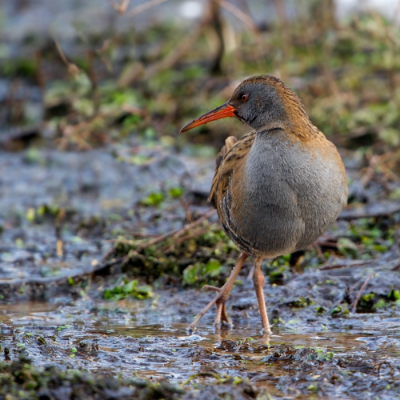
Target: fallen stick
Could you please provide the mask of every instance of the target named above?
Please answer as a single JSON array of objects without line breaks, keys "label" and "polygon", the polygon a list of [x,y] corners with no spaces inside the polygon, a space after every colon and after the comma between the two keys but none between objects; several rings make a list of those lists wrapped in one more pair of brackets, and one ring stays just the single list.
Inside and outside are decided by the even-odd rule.
[{"label": "fallen stick", "polygon": [[[81,273],[77,273],[73,275],[69,275],[58,277],[48,277],[44,278],[40,277],[36,278],[28,279],[0,280],[0,290],[3,289],[19,288],[19,287],[28,285],[32,286],[35,285],[37,286],[55,284],[62,285],[67,284],[65,285],[77,284],[83,280],[88,279],[97,275],[106,274],[110,268],[114,266],[123,261],[123,256],[107,263],[97,265],[96,267],[89,271]],[[72,284],[71,279],[73,282]]]},{"label": "fallen stick", "polygon": [[395,271],[400,270],[400,261],[398,261],[397,266],[396,264],[394,268],[392,268],[392,271]]},{"label": "fallen stick", "polygon": [[318,267],[318,271],[323,271],[336,269],[345,268],[357,267],[367,265],[377,260],[370,260],[366,261],[356,260],[357,261],[353,261],[346,263],[336,264],[323,266],[319,268]]},{"label": "fallen stick", "polygon": [[167,253],[173,250],[174,247],[181,244],[181,243],[191,239],[196,238],[208,232],[212,231],[215,228],[211,226],[206,228],[201,228],[188,235],[181,237],[178,239],[170,246],[162,248],[161,251]]},{"label": "fallen stick", "polygon": [[[135,250],[136,254],[142,251],[150,246],[157,244],[171,237],[174,239],[178,238],[191,229],[195,227],[205,220],[211,217],[216,214],[216,209],[209,209],[205,214],[193,222],[186,225],[182,228],[178,230],[171,231],[156,237],[138,246]],[[103,256],[102,261],[103,262],[113,254],[116,250],[116,246],[114,246]],[[130,259],[126,259],[126,255],[124,258],[125,259],[124,264]]]},{"label": "fallen stick", "polygon": [[196,226],[203,221],[215,215],[216,214],[216,210],[214,209],[209,209],[204,215],[193,222],[184,226],[183,228],[176,232],[173,236],[173,238],[176,238],[187,232],[189,230]]},{"label": "fallen stick", "polygon": [[[104,261],[113,254],[116,248],[114,245],[102,258],[102,263],[98,265],[89,271],[72,275],[57,277],[7,280],[0,280],[0,290],[5,289],[18,288],[27,285],[36,286],[56,284],[61,285],[71,285],[71,279],[74,285],[86,279],[99,275],[107,274],[110,268],[118,264],[123,265],[127,263],[133,255],[137,255],[141,251],[148,247],[159,243],[171,237],[178,238],[187,232],[200,224],[205,220],[216,214],[216,210],[210,208],[206,213],[195,221],[178,230],[171,231],[156,237],[138,246],[133,252],[105,263]],[[205,232],[209,230],[209,228],[196,230],[198,232]],[[190,234],[180,240],[182,241],[190,238]]]},{"label": "fallen stick", "polygon": [[139,5],[132,9],[126,14],[128,17],[132,17],[150,8],[160,4],[166,1],[167,0],[151,0],[147,2]]},{"label": "fallen stick", "polygon": [[174,230],[161,235],[154,238],[143,244],[139,246],[134,250],[137,252],[139,252],[153,245],[165,240],[173,235],[179,231]]},{"label": "fallen stick", "polygon": [[364,218],[370,218],[375,217],[388,216],[400,212],[400,202],[390,201],[383,201],[378,203],[374,203],[363,207],[355,208],[344,209],[341,213],[338,218],[340,220],[350,220]]},{"label": "fallen stick", "polygon": [[221,6],[227,10],[244,23],[252,32],[256,37],[259,42],[260,39],[260,34],[258,29],[256,25],[252,19],[245,13],[236,6],[233,4],[225,0],[219,0],[218,2]]},{"label": "fallen stick", "polygon": [[352,306],[352,311],[353,313],[356,312],[357,306],[361,296],[362,292],[364,291],[370,280],[373,277],[374,273],[373,271],[367,278],[357,294]]}]

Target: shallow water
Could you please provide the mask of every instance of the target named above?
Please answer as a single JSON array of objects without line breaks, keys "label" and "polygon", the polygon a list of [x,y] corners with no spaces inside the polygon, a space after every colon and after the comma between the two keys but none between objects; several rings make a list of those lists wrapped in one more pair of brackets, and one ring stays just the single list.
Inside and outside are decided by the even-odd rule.
[{"label": "shallow water", "polygon": [[[190,335],[186,330],[187,323],[145,323],[146,317],[153,322],[159,310],[138,312],[137,305],[151,306],[151,301],[140,302],[132,301],[132,313],[123,307],[119,309],[117,303],[98,304],[97,309],[92,302],[74,304],[58,306],[50,303],[30,302],[0,307],[0,342],[11,349],[11,359],[22,345],[38,365],[53,362],[75,368],[84,368],[94,372],[105,372],[156,380],[166,378],[173,383],[182,384],[189,378],[189,385],[201,382],[212,382],[227,376],[248,377],[256,387],[267,389],[270,394],[282,398],[299,398],[288,395],[287,386],[278,384],[288,373],[288,367],[300,380],[305,379],[298,370],[303,364],[307,365],[309,375],[318,381],[321,370],[338,368],[351,374],[373,375],[376,380],[389,379],[398,381],[400,377],[400,321],[397,317],[391,318],[386,315],[374,316],[362,314],[350,319],[348,329],[325,327],[318,332],[302,332],[299,325],[296,333],[290,332],[294,329],[274,327],[274,333],[269,339],[260,335],[258,331],[258,321],[252,317],[247,321],[241,318],[237,327],[216,333],[210,320],[211,316],[200,323],[198,329]],[[315,348],[321,354],[330,355],[318,361],[313,360]],[[313,352],[304,357],[298,353],[301,349]],[[378,373],[376,367],[383,359],[385,363]],[[120,303],[127,306],[127,300]],[[336,388],[337,393],[342,385]]]},{"label": "shallow water", "polygon": [[[133,201],[149,193],[152,187],[161,188],[166,176],[175,185],[190,173],[194,177],[186,188],[189,196],[194,182],[201,181],[195,160],[188,161],[178,156],[170,169],[165,169],[165,153],[160,151],[153,166],[143,171],[137,166],[121,166],[107,153],[97,159],[107,163],[109,173],[92,181],[92,191],[73,178],[66,190],[68,195],[61,198],[56,183],[58,176],[77,177],[81,167],[74,162],[76,154],[60,155],[63,164],[36,164],[26,167],[23,154],[2,157],[3,168],[7,173],[20,164],[19,186],[11,179],[6,180],[9,196],[0,195],[0,221],[4,227],[0,248],[0,361],[13,361],[24,355],[30,358],[34,366],[56,365],[62,369],[81,369],[110,376],[138,377],[157,382],[163,380],[185,387],[189,394],[201,391],[203,387],[236,389],[241,379],[246,379],[263,394],[267,392],[275,398],[300,399],[318,398],[394,399],[400,397],[400,323],[398,302],[388,299],[389,291],[400,289],[400,275],[396,268],[400,255],[396,244],[364,265],[319,271],[312,261],[299,271],[290,271],[279,285],[265,284],[264,288],[270,319],[274,321],[273,334],[268,340],[260,335],[260,321],[252,283],[245,279],[250,265],[246,265],[227,305],[235,327],[215,333],[212,310],[204,316],[193,333],[189,335],[186,328],[197,314],[212,298],[211,293],[182,287],[181,281],[151,281],[154,297],[143,301],[130,298],[118,301],[104,301],[103,290],[115,286],[122,272],[114,269],[109,276],[69,282],[68,277],[92,270],[111,246],[119,231],[128,238],[132,231],[144,231],[155,235],[181,228],[186,214],[177,199],[161,208],[142,207],[130,213],[132,202],[114,208],[104,207],[104,200],[113,195],[121,199],[130,198],[135,189],[127,183],[140,172]],[[25,216],[28,209],[37,207],[46,199],[69,210],[62,231],[64,254],[60,257],[56,251],[55,217],[49,214],[29,221]],[[370,273],[374,274],[365,291],[384,301],[384,307],[355,313],[345,311]],[[30,195],[29,177],[34,171],[40,184],[35,190],[43,196],[34,200]],[[95,169],[98,152],[82,156],[89,171]],[[335,225],[333,236],[346,236],[349,228],[345,220]],[[110,183],[118,174],[121,190],[114,192]],[[200,201],[192,206],[201,215],[207,209]],[[331,257],[331,263],[352,263],[351,259]],[[211,175],[203,173],[204,187],[208,187]],[[249,398],[242,393],[230,392],[233,398]],[[201,170],[212,171],[212,166],[203,162]],[[344,307],[341,313],[332,312],[338,306]]]}]

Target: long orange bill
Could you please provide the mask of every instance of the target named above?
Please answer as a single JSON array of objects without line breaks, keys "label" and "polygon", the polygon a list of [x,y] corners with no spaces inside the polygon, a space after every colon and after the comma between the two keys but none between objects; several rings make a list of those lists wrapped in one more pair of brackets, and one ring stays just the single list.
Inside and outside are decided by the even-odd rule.
[{"label": "long orange bill", "polygon": [[182,133],[194,128],[212,121],[224,118],[237,116],[235,114],[236,108],[232,106],[227,103],[225,103],[213,110],[206,113],[187,124],[179,131]]}]

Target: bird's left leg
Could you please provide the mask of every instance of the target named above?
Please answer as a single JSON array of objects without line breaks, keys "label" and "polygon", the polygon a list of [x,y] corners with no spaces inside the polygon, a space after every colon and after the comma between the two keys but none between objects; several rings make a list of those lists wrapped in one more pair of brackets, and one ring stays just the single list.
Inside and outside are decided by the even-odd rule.
[{"label": "bird's left leg", "polygon": [[221,323],[221,321],[231,325],[233,323],[227,314],[226,309],[226,304],[220,300],[217,300],[216,304],[217,308],[214,324],[217,326]]},{"label": "bird's left leg", "polygon": [[[231,320],[227,314],[226,309],[226,303],[221,301],[222,300],[217,300],[216,303],[217,309],[214,323],[216,325],[220,324],[221,321],[231,325],[232,321]],[[203,288],[205,290],[220,292],[222,289],[215,286],[208,285],[204,285]]]},{"label": "bird's left leg", "polygon": [[219,289],[214,287],[206,286],[206,288],[217,291],[219,293],[215,297],[200,313],[195,320],[188,327],[189,330],[192,330],[196,324],[201,318],[209,309],[212,305],[217,304],[217,313],[215,319],[215,323],[219,324],[222,318],[229,321],[229,319],[226,313],[225,304],[226,301],[237,277],[244,263],[248,257],[248,254],[242,252],[226,283]]}]

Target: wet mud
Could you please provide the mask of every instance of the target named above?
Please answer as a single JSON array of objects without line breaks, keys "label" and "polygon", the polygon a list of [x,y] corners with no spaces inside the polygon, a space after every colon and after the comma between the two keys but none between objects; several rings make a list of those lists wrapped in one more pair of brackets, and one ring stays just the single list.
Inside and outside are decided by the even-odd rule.
[{"label": "wet mud", "polygon": [[[168,194],[170,188],[181,187],[194,219],[210,211],[205,201],[206,191],[195,182],[202,182],[205,188],[212,175],[212,159],[191,159],[154,151],[152,162],[145,166],[136,166],[116,159],[111,148],[78,154],[46,152],[34,165],[26,162],[26,153],[1,153],[2,170],[0,278],[0,399],[8,393],[16,398],[87,398],[190,399],[231,398],[238,399],[267,398],[298,399],[321,398],[394,399],[400,396],[400,250],[398,232],[400,218],[396,202],[369,188],[372,201],[366,204],[352,204],[319,243],[320,253],[315,249],[262,264],[268,278],[265,289],[269,315],[273,325],[271,337],[262,336],[255,294],[251,282],[247,278],[252,262],[245,265],[227,305],[234,326],[214,330],[212,311],[205,315],[194,332],[187,332],[186,327],[213,296],[199,288],[206,281],[221,284],[229,273],[238,251],[218,234],[217,218],[213,216],[201,227],[215,236],[199,239],[194,235],[175,247],[167,240],[167,246],[143,248],[143,244],[166,232],[180,230],[187,222],[187,213],[181,199]],[[186,271],[197,260],[202,260],[208,278],[204,281]],[[130,248],[138,250],[137,257],[122,265],[118,262],[96,271],[105,264],[126,255]],[[148,206],[151,193],[164,193],[163,202]],[[156,274],[163,257],[175,266]],[[221,260],[217,273],[209,272],[207,267],[218,265],[208,260]],[[139,264],[140,256],[153,261]],[[144,264],[149,270],[139,273]],[[139,281],[123,290],[133,280]]]}]

